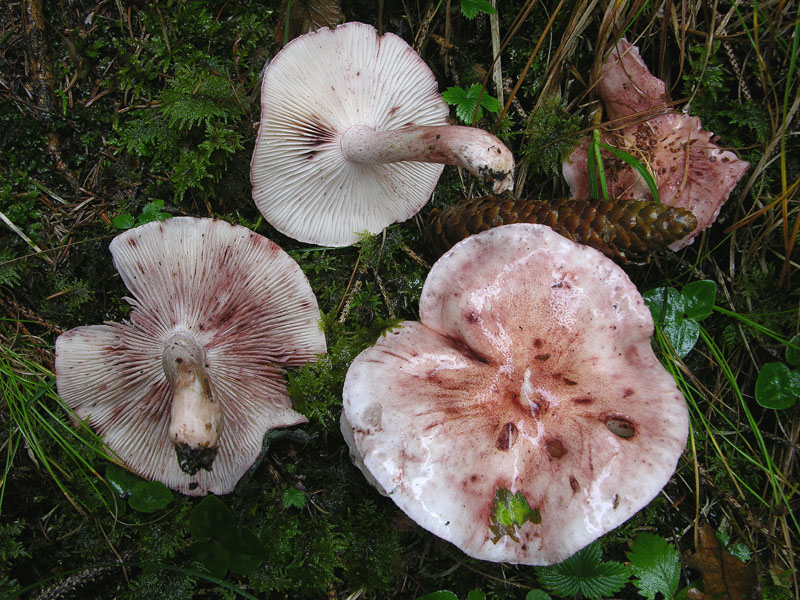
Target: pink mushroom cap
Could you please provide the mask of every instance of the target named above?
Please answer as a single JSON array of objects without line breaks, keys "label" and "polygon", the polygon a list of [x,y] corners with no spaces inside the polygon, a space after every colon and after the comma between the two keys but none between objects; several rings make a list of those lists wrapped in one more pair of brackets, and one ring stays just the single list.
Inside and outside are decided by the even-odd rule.
[{"label": "pink mushroom cap", "polygon": [[[628,152],[650,167],[656,179],[660,201],[665,205],[690,210],[697,219],[698,225],[692,233],[669,246],[673,250],[678,250],[692,243],[695,237],[714,222],[730,193],[750,166],[748,162],[740,160],[733,152],[722,149],[711,140],[713,133],[703,130],[700,119],[668,108],[664,82],[652,75],[640,57],[638,49],[623,39],[616,45],[599,73],[598,91],[611,121],[631,116],[631,124],[623,126],[617,137],[605,136],[607,143]],[[589,140],[585,138],[563,163],[563,174],[575,198],[589,198],[590,190],[586,159]],[[649,189],[643,179],[627,165],[619,165],[607,174],[610,196],[618,198],[638,199],[650,197]],[[637,113],[645,113],[653,116],[633,118]]]},{"label": "pink mushroom cap", "polygon": [[[264,434],[270,429],[305,423],[306,418],[292,409],[284,377],[284,367],[299,366],[326,352],[325,339],[318,322],[320,315],[315,297],[299,265],[273,242],[244,228],[218,220],[178,217],[137,227],[115,237],[109,245],[115,267],[134,298],[125,299],[132,305],[129,321],[73,328],[58,337],[55,350],[57,390],[65,402],[100,434],[111,450],[135,472],[189,495],[228,494],[261,452]],[[167,438],[174,399],[164,366],[165,346],[176,339],[194,344],[204,361],[198,367],[203,373],[205,387],[213,389],[213,403],[220,407],[223,424],[211,470],[204,468],[191,475],[180,468],[173,443]]]},{"label": "pink mushroom cap", "polygon": [[[422,290],[419,322],[404,322],[354,359],[344,383],[342,427],[356,462],[372,482],[418,524],[476,558],[493,561],[540,565],[558,563],[603,534],[621,524],[648,503],[669,480],[684,449],[688,431],[688,412],[672,377],[657,360],[649,344],[654,325],[649,311],[627,274],[597,250],[571,242],[543,225],[515,224],[495,228],[460,241],[434,264]],[[495,506],[502,491],[523,496],[542,521],[527,520],[498,534]]]}]

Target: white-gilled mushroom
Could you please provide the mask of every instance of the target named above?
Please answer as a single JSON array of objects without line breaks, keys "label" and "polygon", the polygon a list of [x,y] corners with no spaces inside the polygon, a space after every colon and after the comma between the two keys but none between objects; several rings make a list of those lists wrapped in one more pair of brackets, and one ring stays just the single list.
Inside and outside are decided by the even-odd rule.
[{"label": "white-gilled mushroom", "polygon": [[[699,118],[668,109],[665,83],[649,73],[636,47],[623,39],[618,42],[601,69],[598,81],[598,92],[612,121],[634,116],[638,113],[651,113],[651,117],[623,126],[617,137],[606,136],[608,143],[632,154],[650,166],[656,178],[660,201],[666,205],[691,211],[697,219],[697,226],[690,234],[670,245],[671,250],[678,250],[692,243],[695,237],[714,222],[730,193],[750,165],[730,151],[723,150],[711,140],[712,134],[702,129]],[[610,195],[618,198],[637,199],[649,197],[649,190],[643,179],[629,166],[620,164],[607,174]],[[589,198],[589,180],[586,161],[589,138],[582,141],[563,164],[563,174],[575,198]]]},{"label": "white-gilled mushroom", "polygon": [[273,242],[246,229],[219,220],[177,217],[136,227],[114,238],[110,245],[115,267],[132,296],[130,321],[74,328],[57,337],[55,352],[57,389],[62,398],[105,439],[108,447],[135,472],[189,495],[227,494],[261,452],[264,434],[270,429],[304,423],[306,418],[292,409],[284,378],[284,367],[300,365],[327,351],[316,299],[299,265]]},{"label": "white-gilled mushroom", "polygon": [[419,56],[399,37],[390,33],[381,36],[369,25],[354,22],[300,36],[285,46],[269,64],[263,76],[261,121],[251,164],[252,194],[258,208],[275,228],[296,240],[320,245],[343,246],[355,243],[365,230],[376,234],[392,223],[410,218],[428,201],[445,164],[459,165],[479,176],[498,193],[513,186],[514,157],[498,138],[480,129],[447,125],[448,108],[438,92],[435,77]]},{"label": "white-gilled mushroom", "polygon": [[[559,562],[623,522],[647,504],[667,483],[684,448],[688,431],[688,411],[675,382],[654,356],[650,343],[653,327],[651,316],[636,288],[621,269],[597,250],[571,242],[542,225],[516,224],[494,228],[461,241],[435,263],[423,287],[418,322],[404,322],[355,358],[344,381],[342,429],[352,436],[351,451],[386,494],[417,523],[478,559],[539,565]],[[518,519],[504,520],[510,511]]]}]

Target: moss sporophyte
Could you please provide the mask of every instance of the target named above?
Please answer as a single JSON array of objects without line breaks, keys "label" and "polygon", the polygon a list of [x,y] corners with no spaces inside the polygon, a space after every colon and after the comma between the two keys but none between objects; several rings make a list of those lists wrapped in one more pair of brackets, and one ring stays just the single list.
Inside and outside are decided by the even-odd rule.
[{"label": "moss sporophyte", "polygon": [[538,524],[542,522],[540,510],[531,508],[525,495],[521,492],[514,494],[509,490],[501,486],[496,491],[492,506],[489,529],[493,535],[492,540],[495,544],[504,536],[508,535],[513,541],[520,542],[516,534],[519,527],[521,527],[527,522]]}]

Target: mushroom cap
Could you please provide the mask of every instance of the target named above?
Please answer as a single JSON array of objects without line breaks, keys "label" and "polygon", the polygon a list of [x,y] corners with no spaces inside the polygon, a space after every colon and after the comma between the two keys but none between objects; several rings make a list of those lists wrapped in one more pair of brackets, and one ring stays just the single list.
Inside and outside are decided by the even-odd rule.
[{"label": "mushroom cap", "polygon": [[[114,264],[133,298],[125,298],[133,306],[127,322],[78,327],[59,336],[56,342],[56,379],[58,392],[80,419],[87,419],[113,452],[135,472],[189,495],[220,494],[228,493],[261,452],[264,434],[271,429],[306,422],[306,418],[292,409],[284,378],[284,367],[300,365],[326,352],[325,339],[318,322],[320,315],[314,295],[299,265],[273,242],[246,229],[220,220],[178,217],[146,224],[116,236],[110,245]],[[223,411],[224,427],[212,470],[189,475],[179,468],[174,446],[167,437],[172,397],[162,364],[165,341],[178,331],[192,337],[206,350],[206,368]]]},{"label": "mushroom cap", "polygon": [[345,161],[340,148],[340,138],[350,126],[365,125],[384,132],[409,126],[446,125],[448,109],[438,92],[432,71],[403,39],[388,32],[381,37],[370,25],[354,22],[300,36],[285,46],[269,64],[263,76],[261,121],[251,164],[252,196],[261,213],[277,230],[302,242],[340,247],[357,242],[362,232],[378,233],[390,224],[410,218],[426,204],[442,172],[443,164],[416,162],[365,164]]},{"label": "mushroom cap", "polygon": [[621,39],[616,44],[601,68],[597,84],[598,92],[603,101],[609,120],[622,119],[634,114],[647,112],[662,113],[666,112],[669,99],[664,81],[652,75],[642,59],[638,48],[625,39]]},{"label": "mushroom cap", "polygon": [[[650,166],[656,178],[660,201],[668,206],[690,210],[697,219],[697,227],[688,235],[668,247],[676,251],[692,243],[695,237],[714,222],[730,193],[749,167],[749,163],[741,160],[731,151],[724,150],[711,141],[712,133],[703,129],[699,118],[668,109],[664,83],[650,73],[641,58],[638,49],[625,40],[620,40],[601,70],[598,83],[599,94],[611,120],[627,117],[643,111],[654,111],[659,113],[643,122],[635,122],[621,129],[617,138],[606,137],[605,142],[629,152]],[[590,189],[587,167],[589,138],[585,138],[563,163],[563,174],[575,198],[589,198]],[[628,165],[620,164],[606,172],[610,195],[619,198],[638,199],[651,197],[644,180]],[[621,161],[611,161],[612,166]]]},{"label": "mushroom cap", "polygon": [[[422,290],[419,322],[408,322],[386,334],[354,360],[343,385],[344,415],[365,468],[401,509],[422,526],[478,559],[539,565],[558,563],[642,509],[667,483],[684,448],[688,432],[688,414],[683,397],[650,348],[653,320],[639,293],[623,271],[600,252],[567,240],[544,225],[515,224],[498,227],[462,240],[434,264]],[[511,535],[498,538],[491,528],[495,498],[501,490],[524,495],[531,509],[540,511],[541,523],[525,522]]]}]

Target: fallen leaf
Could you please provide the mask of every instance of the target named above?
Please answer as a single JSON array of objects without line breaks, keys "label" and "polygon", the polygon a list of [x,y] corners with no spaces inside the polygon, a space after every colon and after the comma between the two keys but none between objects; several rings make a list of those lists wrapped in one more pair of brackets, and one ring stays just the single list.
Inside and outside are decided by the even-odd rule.
[{"label": "fallen leaf", "polygon": [[753,564],[745,564],[725,549],[720,546],[715,534],[708,524],[704,524],[699,530],[699,542],[695,553],[689,556],[686,561],[689,566],[701,572],[704,585],[705,598],[717,600],[754,600],[760,596],[759,584],[756,570]]}]

